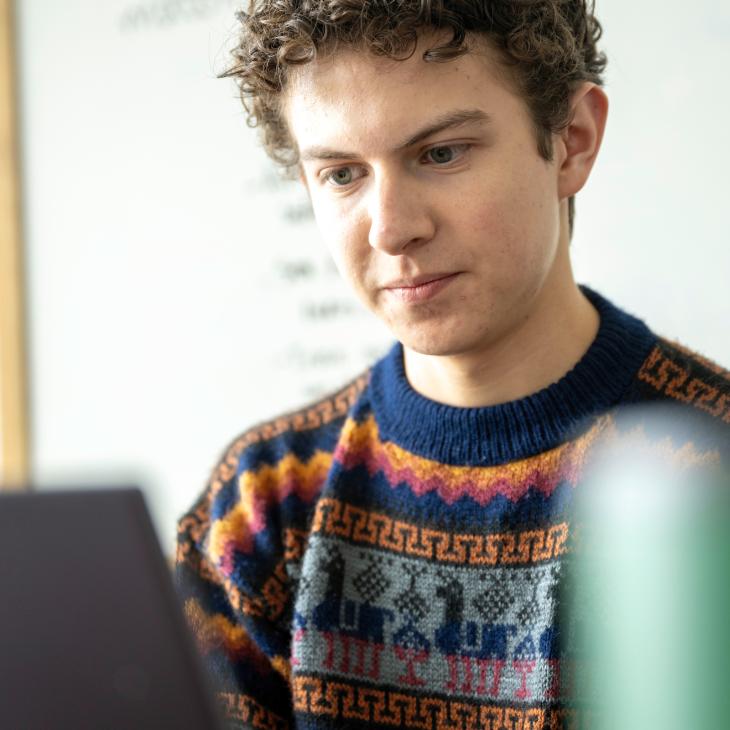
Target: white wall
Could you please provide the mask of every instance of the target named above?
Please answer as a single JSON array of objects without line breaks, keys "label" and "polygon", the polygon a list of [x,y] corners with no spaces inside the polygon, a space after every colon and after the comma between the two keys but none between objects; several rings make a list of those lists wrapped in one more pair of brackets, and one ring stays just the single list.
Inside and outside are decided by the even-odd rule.
[{"label": "white wall", "polygon": [[[320,245],[301,190],[279,182],[245,123],[233,82],[214,78],[225,65],[235,26],[233,0],[24,0],[18,4],[24,176],[31,326],[34,468],[38,480],[53,484],[136,479],[145,485],[166,549],[171,550],[175,520],[202,488],[210,468],[227,441],[249,425],[306,402],[357,374],[390,341],[386,333],[349,297]],[[579,197],[574,257],[579,280],[592,285],[646,319],[657,332],[679,339],[725,364],[730,364],[728,274],[730,267],[726,210],[730,154],[724,126],[729,115],[725,70],[730,64],[730,9],[718,0],[698,0],[692,7],[677,0],[598,0],[598,15],[604,21],[611,115],[603,152],[588,187]]]},{"label": "white wall", "polygon": [[700,0],[692,5],[678,0],[598,0],[598,17],[604,21],[604,46],[609,56],[608,91],[612,104],[604,146],[589,184],[579,198],[574,260],[578,278],[592,283],[634,312],[640,313],[658,332],[681,340],[727,366],[730,362],[730,300],[728,274],[730,267],[730,238],[726,204],[730,193],[730,144],[726,125],[730,114],[727,72],[730,57],[730,6],[718,0]]}]

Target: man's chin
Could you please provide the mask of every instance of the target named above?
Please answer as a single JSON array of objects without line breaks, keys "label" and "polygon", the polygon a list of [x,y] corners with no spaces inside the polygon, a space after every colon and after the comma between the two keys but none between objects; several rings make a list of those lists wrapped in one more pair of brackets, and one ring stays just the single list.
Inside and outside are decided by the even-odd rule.
[{"label": "man's chin", "polygon": [[405,333],[405,337],[397,337],[404,347],[420,356],[439,357],[445,357],[459,355],[469,350],[468,344],[463,341],[452,333],[437,335],[433,334],[429,335],[413,336],[413,333]]},{"label": "man's chin", "polygon": [[421,356],[466,358],[483,357],[494,347],[498,345],[500,337],[498,331],[490,330],[486,327],[468,327],[463,321],[439,323],[439,326],[423,327],[414,326],[401,328],[399,332],[391,327],[392,334],[402,343],[403,347]]}]

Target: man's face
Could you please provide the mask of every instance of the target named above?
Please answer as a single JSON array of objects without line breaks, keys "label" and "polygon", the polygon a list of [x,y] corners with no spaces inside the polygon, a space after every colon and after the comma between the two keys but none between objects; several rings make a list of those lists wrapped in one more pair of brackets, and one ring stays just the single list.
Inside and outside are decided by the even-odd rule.
[{"label": "man's face", "polygon": [[443,63],[422,61],[423,50],[434,42],[424,38],[409,61],[393,61],[350,50],[338,51],[333,58],[315,61],[296,70],[287,92],[286,117],[302,156],[302,177],[309,191],[316,219],[339,270],[366,305],[407,348],[429,355],[451,355],[482,352],[521,327],[531,317],[551,290],[565,286],[566,267],[558,264],[558,249],[567,248],[566,231],[561,232],[558,174],[559,159],[549,164],[539,154],[530,116],[522,99],[494,72],[495,60],[487,51]]}]

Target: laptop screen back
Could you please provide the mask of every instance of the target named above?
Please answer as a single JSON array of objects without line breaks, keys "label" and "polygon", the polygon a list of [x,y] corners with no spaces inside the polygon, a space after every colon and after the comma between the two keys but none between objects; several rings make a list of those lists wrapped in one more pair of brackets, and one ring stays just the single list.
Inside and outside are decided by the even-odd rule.
[{"label": "laptop screen back", "polygon": [[138,729],[208,730],[219,725],[200,664],[179,608],[170,576],[140,492],[132,489],[0,495],[0,726],[27,730]]}]

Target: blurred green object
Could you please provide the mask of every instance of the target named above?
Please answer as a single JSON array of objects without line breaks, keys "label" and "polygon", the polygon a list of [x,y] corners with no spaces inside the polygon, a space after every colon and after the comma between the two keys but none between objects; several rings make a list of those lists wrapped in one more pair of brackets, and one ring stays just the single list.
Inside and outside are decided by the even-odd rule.
[{"label": "blurred green object", "polygon": [[730,531],[728,527],[730,511],[730,481],[727,477],[712,489],[707,501],[698,512],[697,526],[687,538],[688,547],[687,560],[690,603],[690,619],[698,629],[690,641],[688,662],[686,669],[688,701],[688,727],[727,729],[730,725],[730,630]]},{"label": "blurred green object", "polygon": [[[682,444],[678,439],[644,438],[612,444],[598,461],[578,499],[575,521],[580,536],[566,574],[568,589],[564,606],[566,664],[573,667],[569,701],[591,715],[588,726],[602,730],[687,730],[727,730],[730,726],[730,626],[730,481],[713,460],[713,451],[693,443]],[[663,433],[654,427],[648,433]]]}]

